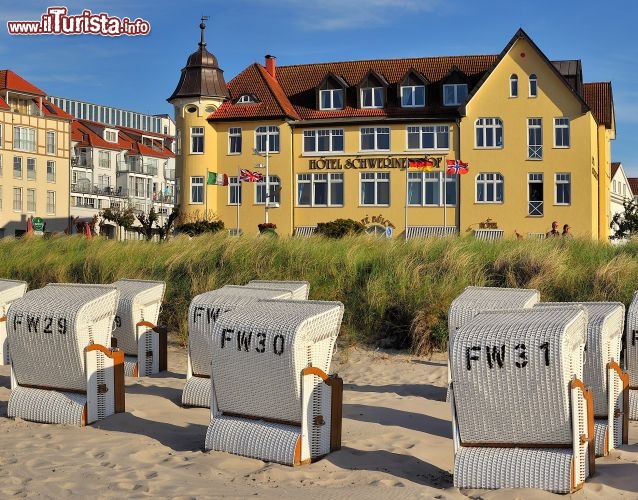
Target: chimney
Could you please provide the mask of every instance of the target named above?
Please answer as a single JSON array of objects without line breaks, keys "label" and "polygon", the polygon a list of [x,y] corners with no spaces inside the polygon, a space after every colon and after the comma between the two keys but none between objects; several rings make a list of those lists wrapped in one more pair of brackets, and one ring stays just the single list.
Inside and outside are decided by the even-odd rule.
[{"label": "chimney", "polygon": [[276,57],[272,55],[266,55],[265,57],[266,69],[269,74],[274,78],[276,78]]}]

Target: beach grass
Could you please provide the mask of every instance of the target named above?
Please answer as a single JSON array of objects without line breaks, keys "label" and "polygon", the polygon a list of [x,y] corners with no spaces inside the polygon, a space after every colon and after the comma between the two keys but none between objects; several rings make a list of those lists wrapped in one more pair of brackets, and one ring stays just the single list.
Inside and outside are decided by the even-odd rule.
[{"label": "beach grass", "polygon": [[316,236],[302,238],[251,236],[233,237],[219,233],[190,238],[181,236],[162,243],[139,241],[120,242],[99,238],[89,240],[80,236],[62,236],[46,239],[31,236],[20,239],[6,238],[0,240],[0,278],[27,280],[30,290],[51,282],[110,283],[122,278],[161,280],[168,283],[160,321],[168,326],[172,342],[187,343],[187,312],[192,296],[229,284],[244,284],[252,279],[309,281],[311,299],[342,301],[345,307],[340,342],[350,345],[382,346],[409,349],[418,355],[445,349],[447,340],[447,313],[451,302],[468,285],[537,288],[543,301],[619,301],[628,305],[638,284],[638,239],[616,246],[587,239],[517,240],[481,241],[468,236],[405,240],[380,238],[364,235],[333,239]]}]

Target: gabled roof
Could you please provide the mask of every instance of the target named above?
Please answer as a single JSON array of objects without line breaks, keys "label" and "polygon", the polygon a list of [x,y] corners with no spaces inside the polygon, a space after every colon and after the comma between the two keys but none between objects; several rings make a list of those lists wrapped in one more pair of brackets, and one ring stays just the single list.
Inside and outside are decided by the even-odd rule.
[{"label": "gabled roof", "polygon": [[6,102],[1,96],[0,98],[0,109],[10,109],[10,108]]},{"label": "gabled roof", "polygon": [[613,178],[618,170],[621,164],[620,162],[612,162],[611,165],[611,178]]},{"label": "gabled roof", "polygon": [[7,69],[8,70],[0,70],[0,90],[11,90],[34,95],[45,97],[46,95],[43,91],[33,85],[12,71]]},{"label": "gabled roof", "polygon": [[636,177],[630,177],[632,178],[627,178],[628,181],[633,194],[636,195],[638,194],[638,178]]},{"label": "gabled roof", "polygon": [[594,83],[587,83],[583,84],[583,97],[588,104],[595,118],[599,125],[603,125],[609,129],[615,129],[615,119],[613,109],[613,100],[611,82],[598,82]]}]

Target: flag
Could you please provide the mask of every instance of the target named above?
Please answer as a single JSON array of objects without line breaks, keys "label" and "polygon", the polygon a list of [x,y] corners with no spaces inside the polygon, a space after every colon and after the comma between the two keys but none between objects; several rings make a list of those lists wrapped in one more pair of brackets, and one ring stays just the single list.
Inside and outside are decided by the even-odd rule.
[{"label": "flag", "polygon": [[263,180],[263,175],[261,173],[257,172],[252,172],[249,170],[245,169],[241,169],[240,172],[240,180],[244,181],[245,182],[258,182],[262,180]]},{"label": "flag", "polygon": [[426,158],[420,159],[414,159],[410,158],[409,160],[408,158],[408,166],[411,168],[423,168],[429,171],[430,170],[434,167],[434,163],[432,160],[424,159]]},{"label": "flag", "polygon": [[449,158],[446,162],[447,166],[446,174],[458,174],[460,175],[468,173],[469,169],[467,163],[460,160],[449,160]]},{"label": "flag", "polygon": [[208,172],[207,185],[213,185],[228,186],[228,178],[227,174],[221,174],[214,172]]}]

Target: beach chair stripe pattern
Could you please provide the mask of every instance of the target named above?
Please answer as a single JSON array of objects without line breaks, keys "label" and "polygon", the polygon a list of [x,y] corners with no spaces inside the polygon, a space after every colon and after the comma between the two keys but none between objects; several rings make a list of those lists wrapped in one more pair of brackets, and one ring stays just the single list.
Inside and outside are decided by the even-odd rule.
[{"label": "beach chair stripe pattern", "polygon": [[623,397],[628,387],[626,383],[628,378],[619,367],[625,318],[625,306],[619,302],[540,302],[534,307],[563,307],[567,305],[582,305],[588,312],[587,343],[583,376],[583,383],[592,390],[594,402],[595,450],[596,456],[606,456],[610,450],[627,442],[623,440],[625,422],[628,418],[628,409]]},{"label": "beach chair stripe pattern", "polygon": [[296,300],[307,300],[309,295],[309,282],[305,281],[288,281],[266,280],[252,280],[243,286],[251,288],[279,289],[283,290],[287,290],[291,292],[291,299]]},{"label": "beach chair stripe pattern", "polygon": [[[276,300],[260,300],[250,308],[240,307],[218,318],[213,330],[213,342],[211,411],[212,415],[204,449],[236,453],[254,458],[292,465],[300,465],[319,458],[340,447],[341,424],[340,415],[342,383],[340,378],[327,376],[334,346],[343,315],[343,305],[339,302]],[[223,348],[224,344],[237,342],[249,349]]]},{"label": "beach chair stripe pattern", "polygon": [[580,306],[566,306],[562,308],[534,308],[509,311],[490,311],[481,313],[461,328],[453,339],[450,351],[452,372],[451,395],[455,452],[454,485],[460,488],[514,488],[533,487],[561,493],[572,492],[579,488],[594,469],[594,442],[593,403],[591,392],[582,384],[583,360],[588,316],[586,309]]},{"label": "beach chair stripe pattern", "polygon": [[454,226],[407,226],[405,234],[406,239],[433,237],[455,236],[458,235],[458,229]]},{"label": "beach chair stripe pattern", "polygon": [[182,394],[182,406],[210,408],[211,403],[210,398],[211,391],[210,380],[211,372],[212,338],[211,334],[215,323],[220,316],[238,307],[251,307],[254,302],[261,298],[279,298],[284,299],[292,297],[292,292],[286,289],[249,287],[233,285],[225,285],[224,287],[195,296],[190,303],[188,317],[188,360],[187,381]]},{"label": "beach chair stripe pattern", "polygon": [[8,416],[49,423],[88,424],[124,409],[124,395],[123,352],[110,350],[112,328],[119,293],[116,288],[102,285],[50,284],[42,288],[28,292],[11,305],[8,316],[8,331],[12,362],[12,389],[8,406]]},{"label": "beach chair stripe pattern", "polygon": [[638,291],[634,291],[632,301],[627,311],[626,338],[625,361],[624,366],[629,375],[629,420],[638,420]]},{"label": "beach chair stripe pattern", "polygon": [[10,305],[13,301],[22,297],[26,291],[28,286],[26,282],[16,280],[0,279],[0,365],[10,365],[9,347],[7,338],[6,323],[6,316]]}]

